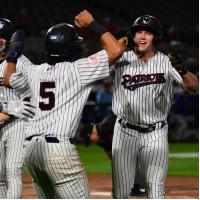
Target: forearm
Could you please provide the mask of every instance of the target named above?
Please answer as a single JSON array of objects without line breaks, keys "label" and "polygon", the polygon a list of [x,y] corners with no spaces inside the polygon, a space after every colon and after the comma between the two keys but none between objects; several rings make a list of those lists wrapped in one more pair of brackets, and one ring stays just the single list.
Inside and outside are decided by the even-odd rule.
[{"label": "forearm", "polygon": [[105,28],[100,25],[95,21],[93,20],[89,26],[88,27],[93,33],[94,34],[100,37],[100,41],[102,45],[103,49],[105,49],[107,53],[109,61],[109,66],[110,66],[121,56],[125,49],[126,48],[125,45],[121,45],[112,34],[109,33]]},{"label": "forearm", "polygon": [[109,67],[110,66],[121,56],[125,49],[125,47],[120,45],[114,36],[113,36],[103,27],[96,22],[93,17],[88,11],[85,10],[79,13],[75,18],[75,22],[76,26],[80,28],[87,27],[94,35],[99,36],[101,44],[106,51],[108,56],[109,63]]},{"label": "forearm", "polygon": [[8,63],[5,70],[4,71],[3,83],[5,87],[11,87],[9,81],[12,74],[16,72],[16,66],[17,60],[22,54],[24,48],[25,34],[23,30],[17,30],[12,36],[9,42],[8,53],[7,51],[6,59],[7,63]]},{"label": "forearm", "polygon": [[100,39],[101,41],[101,43],[103,47],[106,51],[108,55],[109,59],[109,65],[111,66],[116,60],[120,58],[126,47],[127,46],[120,45],[114,36],[108,32],[106,32],[106,33],[102,35]]},{"label": "forearm", "polygon": [[5,87],[11,87],[9,82],[10,80],[11,75],[16,72],[16,64],[14,63],[8,63],[4,71],[3,78],[3,83]]},{"label": "forearm", "polygon": [[197,92],[199,88],[198,79],[196,75],[188,71],[185,75],[182,76],[183,82],[183,88],[188,91],[191,92]]}]

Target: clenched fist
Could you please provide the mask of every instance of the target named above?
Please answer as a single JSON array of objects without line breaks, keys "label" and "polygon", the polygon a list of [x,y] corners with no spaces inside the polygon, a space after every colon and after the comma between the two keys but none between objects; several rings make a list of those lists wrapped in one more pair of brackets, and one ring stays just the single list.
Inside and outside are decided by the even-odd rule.
[{"label": "clenched fist", "polygon": [[87,27],[94,21],[94,19],[91,13],[86,10],[85,10],[81,12],[76,16],[74,21],[76,26],[80,28]]}]

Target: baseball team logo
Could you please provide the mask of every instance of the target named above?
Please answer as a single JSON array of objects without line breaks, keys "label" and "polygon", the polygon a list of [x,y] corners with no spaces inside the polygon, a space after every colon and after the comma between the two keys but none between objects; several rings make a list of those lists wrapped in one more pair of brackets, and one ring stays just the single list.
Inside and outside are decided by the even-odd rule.
[{"label": "baseball team logo", "polygon": [[5,23],[1,21],[0,24],[0,29],[2,29],[4,27]]},{"label": "baseball team logo", "polygon": [[144,17],[143,19],[143,23],[146,24],[148,24],[151,19],[148,17]]},{"label": "baseball team logo", "polygon": [[140,74],[131,76],[130,74],[126,74],[122,76],[122,80],[121,84],[124,88],[132,91],[140,87],[146,86],[148,85],[164,83],[166,82],[166,80],[164,76],[164,73],[157,73],[153,74]]},{"label": "baseball team logo", "polygon": [[100,62],[100,57],[98,53],[95,54],[90,56],[89,55],[88,60],[89,64],[94,67],[95,67],[96,65],[97,67]]}]

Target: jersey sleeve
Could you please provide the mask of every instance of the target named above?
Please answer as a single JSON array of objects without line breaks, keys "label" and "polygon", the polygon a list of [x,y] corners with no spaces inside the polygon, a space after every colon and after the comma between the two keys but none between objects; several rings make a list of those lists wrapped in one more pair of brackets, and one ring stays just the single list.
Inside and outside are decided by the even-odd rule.
[{"label": "jersey sleeve", "polygon": [[[23,55],[21,55],[18,59],[16,65],[16,73],[12,74],[9,81],[11,87],[16,91],[20,98],[30,97],[30,91],[28,81],[28,73],[30,72],[31,66],[33,66],[32,62],[27,58]],[[7,64],[6,60],[4,64],[7,65]]]},{"label": "jersey sleeve", "polygon": [[170,66],[170,76],[173,80],[175,83],[176,84],[180,86],[183,85],[183,80],[179,73],[178,73],[174,67],[172,67],[171,63]]},{"label": "jersey sleeve", "polygon": [[13,89],[17,92],[20,97],[21,98],[30,97],[31,95],[31,93],[28,81],[28,74],[26,73],[19,72],[12,74],[10,80],[10,84]]},{"label": "jersey sleeve", "polygon": [[17,61],[16,67],[16,71],[20,73],[21,71],[21,73],[25,73],[29,71],[31,65],[33,65],[31,61],[23,55],[19,57]]},{"label": "jersey sleeve", "polygon": [[105,50],[103,50],[86,58],[80,59],[75,62],[75,64],[77,67],[80,78],[82,84],[85,85],[89,84],[101,79],[105,78],[109,76],[109,65],[108,56]]}]

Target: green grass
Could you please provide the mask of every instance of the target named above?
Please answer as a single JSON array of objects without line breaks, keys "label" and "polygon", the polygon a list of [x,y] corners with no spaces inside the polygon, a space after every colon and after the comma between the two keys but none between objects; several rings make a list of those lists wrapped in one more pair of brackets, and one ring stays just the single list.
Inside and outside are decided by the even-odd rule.
[{"label": "green grass", "polygon": [[[110,160],[103,149],[95,145],[92,145],[88,147],[86,147],[82,145],[78,145],[77,148],[80,154],[81,160],[85,167],[87,173],[111,173],[111,162]],[[197,158],[170,158],[169,161],[169,166],[168,175],[175,176],[198,176],[199,174],[199,159]],[[199,150],[199,145],[197,144],[186,144],[180,143],[182,144],[171,144],[169,145],[169,149],[170,153],[198,152]],[[25,166],[25,171],[27,171],[26,167]]]},{"label": "green grass", "polygon": [[[111,173],[111,162],[105,153],[104,150],[97,146],[93,145],[86,147],[79,145],[78,148],[81,157],[81,161],[84,163],[86,170],[87,173]],[[198,176],[199,174],[199,163],[198,158],[170,158],[169,161],[169,166],[168,175],[175,176]],[[169,149],[170,153],[175,153],[194,152],[198,152],[199,150],[199,145],[197,144],[191,144],[182,143],[178,144],[171,144],[169,145]]]},{"label": "green grass", "polygon": [[169,166],[168,175],[173,176],[198,176],[199,174],[199,163],[198,158],[170,158],[169,161]]},{"label": "green grass", "polygon": [[170,144],[169,145],[169,149],[170,153],[174,153],[189,152],[199,152],[199,144],[194,143],[196,144],[191,143],[193,144],[189,143],[178,143],[172,144],[174,143]]},{"label": "green grass", "polygon": [[[197,158],[170,158],[169,161],[169,166],[168,175],[175,176],[198,176],[199,174],[199,159]],[[169,152],[172,153],[183,153],[188,152],[186,153],[195,152],[199,152],[199,144],[181,143],[179,144],[170,144],[169,147]]]},{"label": "green grass", "polygon": [[82,145],[78,145],[77,151],[78,150],[79,152],[81,157],[81,161],[85,164],[85,168],[87,173],[111,173],[111,161],[108,157],[103,149],[95,145],[92,145],[88,147],[86,147]]}]

